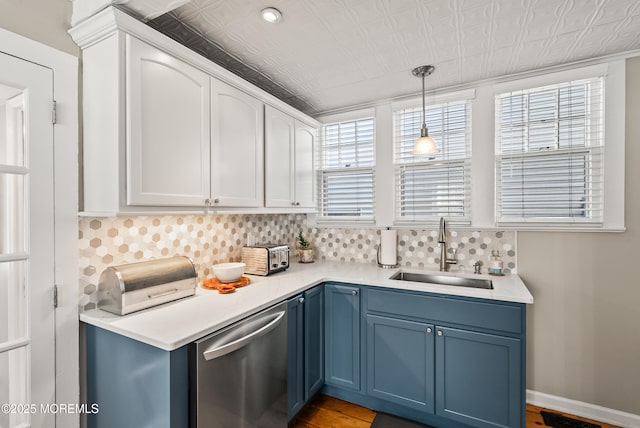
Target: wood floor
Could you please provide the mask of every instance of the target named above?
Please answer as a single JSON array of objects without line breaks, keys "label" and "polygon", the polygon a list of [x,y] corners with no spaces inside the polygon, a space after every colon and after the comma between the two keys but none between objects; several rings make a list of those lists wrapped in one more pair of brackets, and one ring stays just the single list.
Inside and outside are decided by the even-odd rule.
[{"label": "wood floor", "polygon": [[[319,394],[297,415],[294,421],[290,424],[290,428],[369,428],[376,415],[375,411],[350,403],[334,398]],[[554,411],[531,405],[527,405],[526,424],[527,428],[546,426],[540,413],[541,410],[547,410],[552,412],[561,413]],[[620,428],[613,425],[603,423],[562,413],[567,416],[581,420],[601,425],[602,428]]]}]

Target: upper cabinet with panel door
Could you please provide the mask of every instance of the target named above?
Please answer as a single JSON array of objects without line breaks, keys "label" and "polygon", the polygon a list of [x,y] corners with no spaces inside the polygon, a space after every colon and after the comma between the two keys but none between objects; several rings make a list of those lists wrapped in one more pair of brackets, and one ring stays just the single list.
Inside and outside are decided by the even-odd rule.
[{"label": "upper cabinet with panel door", "polygon": [[257,207],[263,206],[264,196],[264,104],[255,98],[223,82],[212,78],[211,83],[211,202],[212,206]]},{"label": "upper cabinet with panel door", "polygon": [[265,203],[266,207],[283,207],[312,208],[316,207],[314,179],[314,153],[316,141],[316,129],[270,106],[265,107],[265,186],[266,190]]},{"label": "upper cabinet with panel door", "polygon": [[209,123],[210,93],[210,79],[207,74],[153,47],[130,36],[126,36],[126,119],[127,141],[126,148],[127,204],[135,206],[202,206],[210,196],[209,181],[210,128]]},{"label": "upper cabinet with panel door", "polygon": [[[83,131],[84,213],[90,215],[109,215],[141,212],[206,212],[210,208],[221,211],[267,212],[308,211],[313,208],[313,150],[316,121],[200,55],[113,7],[109,7],[69,30],[72,36],[83,52]],[[265,204],[265,105],[274,106],[292,120],[291,140],[301,141],[298,153],[291,146],[286,153],[292,165],[299,165],[298,176],[288,175],[291,194],[288,206]],[[287,166],[287,173],[295,174],[293,167]]]}]

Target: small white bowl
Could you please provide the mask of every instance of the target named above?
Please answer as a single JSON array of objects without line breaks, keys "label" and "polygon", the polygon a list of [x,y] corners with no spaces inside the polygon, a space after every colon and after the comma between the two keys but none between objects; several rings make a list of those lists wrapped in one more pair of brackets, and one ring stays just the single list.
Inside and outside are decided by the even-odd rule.
[{"label": "small white bowl", "polygon": [[245,263],[233,262],[235,263],[222,263],[211,266],[215,276],[220,282],[225,283],[235,282],[239,280],[242,276],[245,271],[246,265]]}]

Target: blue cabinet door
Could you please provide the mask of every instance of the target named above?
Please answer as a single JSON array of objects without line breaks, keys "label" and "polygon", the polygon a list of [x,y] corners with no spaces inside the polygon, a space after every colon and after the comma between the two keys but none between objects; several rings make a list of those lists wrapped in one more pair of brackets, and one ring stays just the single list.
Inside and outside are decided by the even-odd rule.
[{"label": "blue cabinet door", "polygon": [[288,300],[287,304],[288,308],[288,333],[287,348],[288,370],[287,376],[288,398],[288,418],[291,419],[303,406],[305,401],[303,386],[303,381],[304,377],[303,366],[304,362],[303,357],[304,350],[303,335],[304,331],[303,326],[304,319],[303,314],[303,295],[298,295]]},{"label": "blue cabinet door", "polygon": [[432,413],[434,412],[434,325],[372,315],[367,315],[367,391],[369,395],[391,402]]},{"label": "blue cabinet door", "polygon": [[323,286],[318,286],[304,293],[304,399],[306,403],[324,384],[324,299]]},{"label": "blue cabinet door", "polygon": [[360,287],[344,285],[337,283],[326,283],[324,292],[325,298],[325,382],[330,385],[337,386],[349,390],[360,391]]},{"label": "blue cabinet door", "polygon": [[436,414],[445,417],[477,427],[520,427],[522,423],[521,413],[522,409],[521,343],[520,339],[450,328],[436,327]]}]

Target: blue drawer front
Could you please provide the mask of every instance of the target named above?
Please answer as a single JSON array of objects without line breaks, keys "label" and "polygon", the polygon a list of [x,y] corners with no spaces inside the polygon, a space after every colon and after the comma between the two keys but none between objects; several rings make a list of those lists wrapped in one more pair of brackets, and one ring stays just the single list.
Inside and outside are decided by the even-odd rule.
[{"label": "blue drawer front", "polygon": [[368,311],[397,315],[403,318],[411,317],[427,320],[435,320],[439,323],[448,323],[466,325],[484,329],[503,331],[520,335],[523,331],[523,321],[522,310],[519,305],[512,305],[463,300],[459,299],[395,291],[388,291],[371,287],[367,290]]}]

